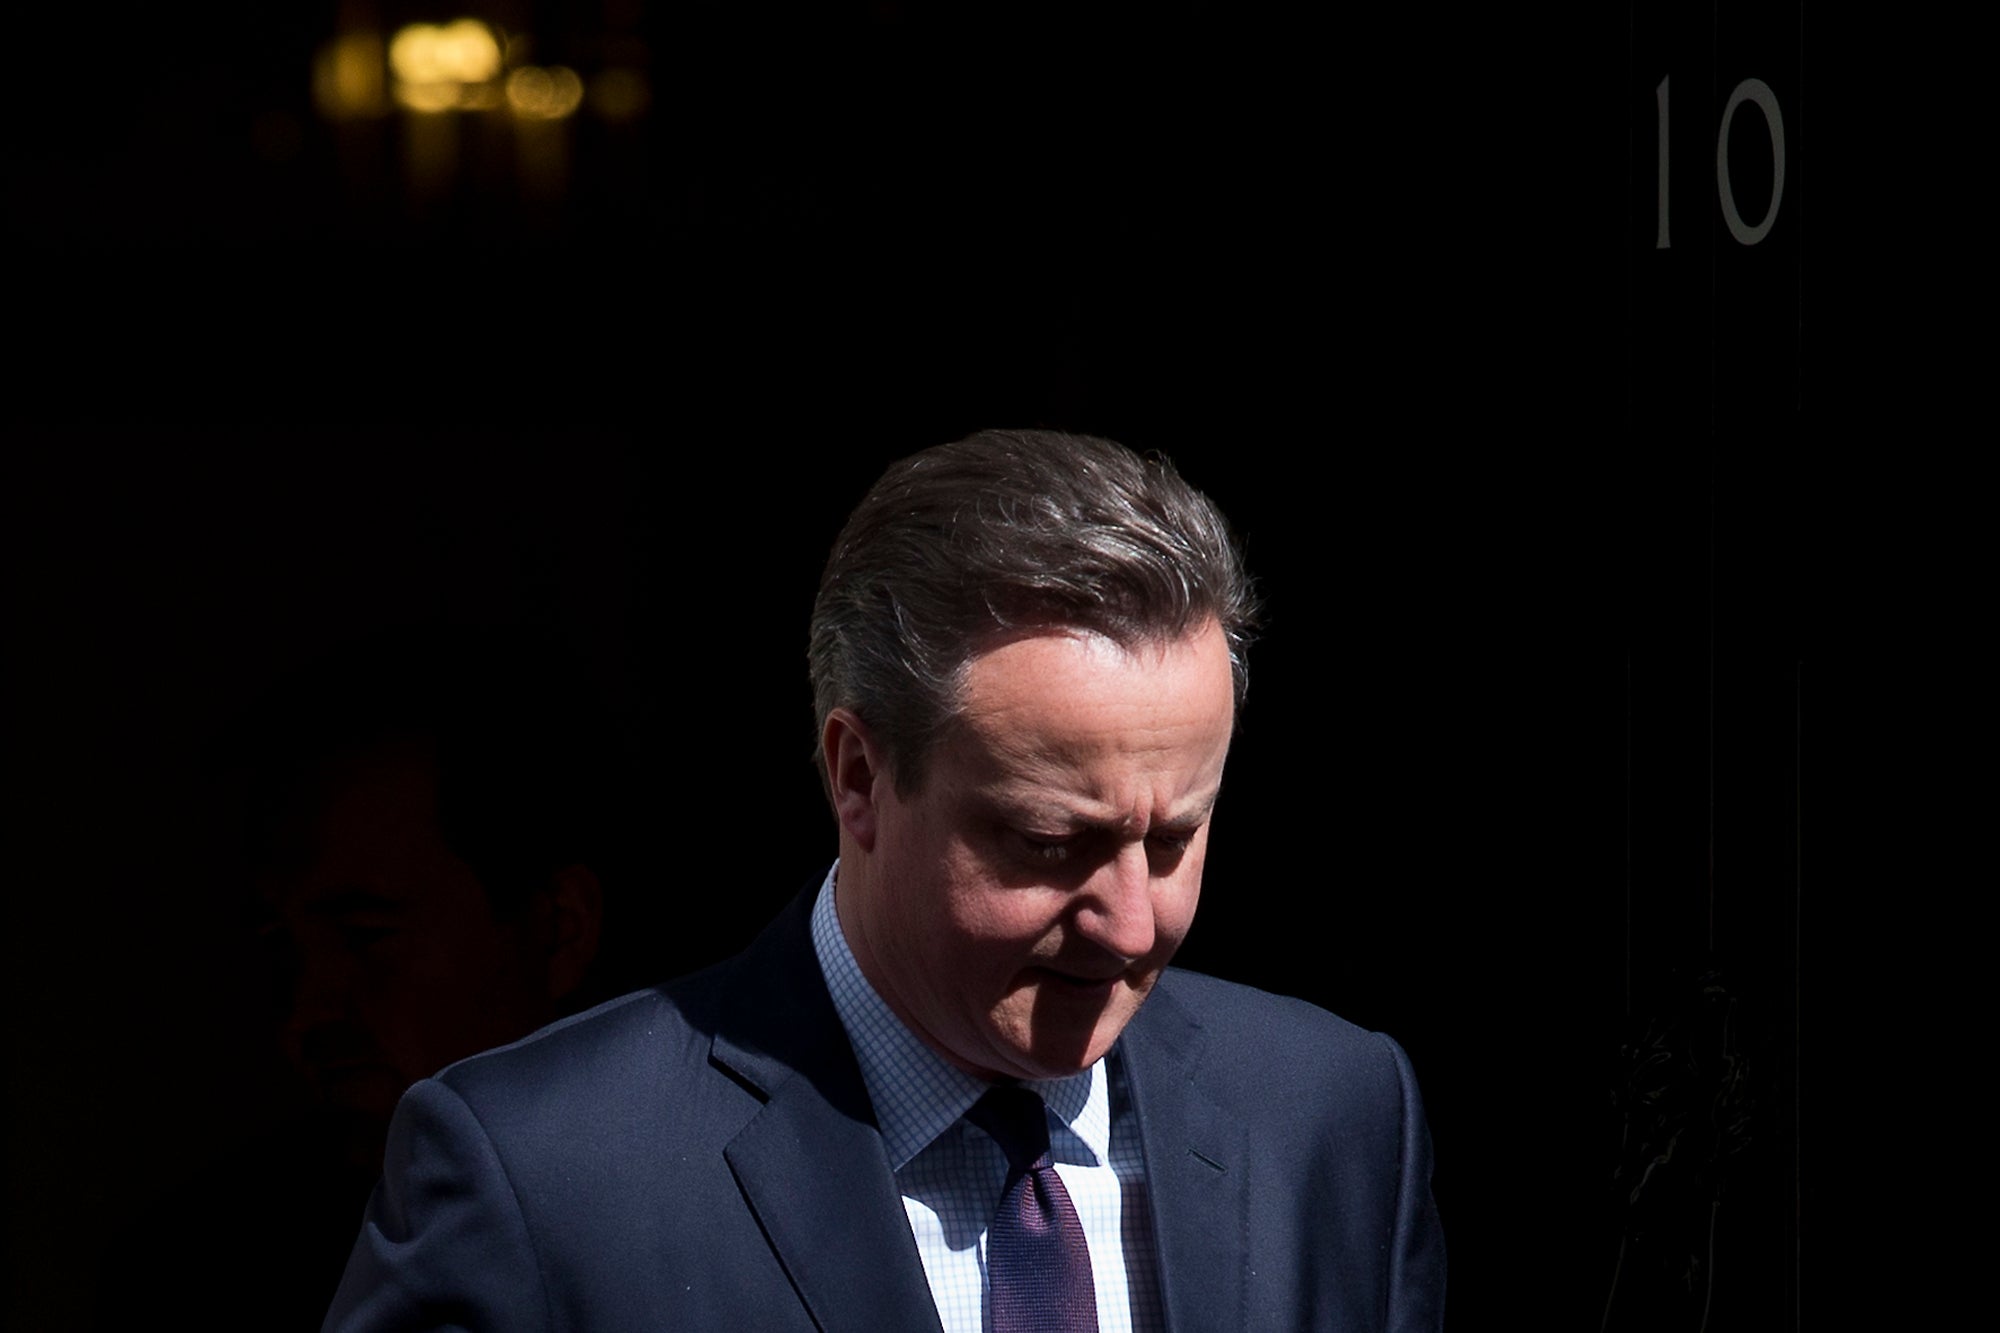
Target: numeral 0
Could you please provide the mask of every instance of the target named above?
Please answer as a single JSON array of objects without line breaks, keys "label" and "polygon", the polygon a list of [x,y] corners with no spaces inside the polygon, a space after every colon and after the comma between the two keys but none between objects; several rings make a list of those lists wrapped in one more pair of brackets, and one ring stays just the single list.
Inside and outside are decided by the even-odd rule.
[{"label": "numeral 0", "polygon": [[[1751,247],[1765,238],[1779,213],[1785,181],[1785,144],[1783,116],[1775,94],[1763,80],[1749,77],[1737,85],[1724,106],[1717,135],[1716,170],[1719,205],[1728,231],[1738,243]],[[1737,207],[1730,176],[1728,144],[1732,119],[1744,102],[1750,102],[1762,111],[1772,150],[1772,178],[1768,203],[1760,222],[1747,225]],[[1656,249],[1670,248],[1669,211],[1669,77],[1663,77],[1655,90],[1657,114],[1657,212]]]}]

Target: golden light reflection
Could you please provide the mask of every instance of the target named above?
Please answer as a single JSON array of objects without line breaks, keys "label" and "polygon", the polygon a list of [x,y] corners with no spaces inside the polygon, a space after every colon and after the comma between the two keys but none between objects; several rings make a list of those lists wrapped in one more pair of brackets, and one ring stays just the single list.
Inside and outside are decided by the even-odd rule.
[{"label": "golden light reflection", "polygon": [[475,83],[488,81],[498,74],[502,63],[499,44],[491,30],[478,20],[464,18],[445,25],[413,24],[400,29],[392,39],[389,54],[390,65],[398,77],[410,83]]},{"label": "golden light reflection", "polygon": [[397,31],[388,45],[388,65],[393,74],[396,101],[412,110],[430,112],[495,105],[497,99],[491,86],[502,70],[501,47],[492,30],[480,21],[464,17],[445,25],[411,24]]},{"label": "golden light reflection", "polygon": [[511,71],[505,81],[507,100],[517,114],[526,119],[555,120],[574,114],[583,97],[583,83],[575,71],[564,66],[542,67],[528,66]]},{"label": "golden light reflection", "polygon": [[398,83],[396,87],[396,99],[399,104],[409,109],[421,112],[441,112],[451,110],[458,105],[460,91],[457,85],[437,83],[433,84]]},{"label": "golden light reflection", "polygon": [[353,31],[339,35],[316,52],[313,70],[313,98],[316,106],[325,117],[334,120],[383,115],[388,109],[384,47],[380,34],[372,31]]}]

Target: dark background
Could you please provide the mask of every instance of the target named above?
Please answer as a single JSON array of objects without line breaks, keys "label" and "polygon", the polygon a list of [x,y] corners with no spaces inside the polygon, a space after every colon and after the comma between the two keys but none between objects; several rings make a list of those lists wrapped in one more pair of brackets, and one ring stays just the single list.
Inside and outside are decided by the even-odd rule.
[{"label": "dark background", "polygon": [[[532,623],[561,638],[618,716],[651,817],[629,880],[664,904],[663,970],[732,952],[834,849],[813,771],[802,640],[819,564],[846,510],[890,459],[986,425],[1048,424],[1164,451],[1237,522],[1270,608],[1187,964],[1311,999],[1403,1041],[1430,1102],[1457,1326],[1598,1327],[1618,1275],[1617,1327],[1795,1327],[1813,1284],[1810,1040],[1816,919],[1804,886],[1842,857],[1809,793],[1833,783],[1850,718],[1852,621],[1825,614],[1862,567],[1839,512],[1867,489],[1808,428],[1861,409],[1815,341],[1816,129],[1797,3],[1685,16],[1667,6],[1445,7],[1284,23],[1206,4],[493,6],[543,62],[643,70],[652,102],[636,122],[568,121],[568,185],[527,190],[503,113],[465,113],[453,179],[419,189],[404,172],[409,116],[332,122],[311,101],[312,54],[341,26],[454,17],[401,4],[108,11],[38,21],[21,45],[43,53],[8,132],[16,351],[5,479],[8,803],[20,880],[10,934],[9,1326],[81,1327],[103,1282],[96,1255],[150,1196],[268,1114],[274,1080],[199,761],[217,726],[276,674],[381,626],[419,620]],[[1786,175],[1777,219],[1754,247],[1731,239],[1716,200],[1716,133],[1729,90],[1758,76],[1783,106]],[[1770,140],[1745,106],[1728,137],[1739,213],[1754,223],[1773,188]],[[1672,246],[1656,246],[1656,84],[1671,76]],[[1641,1213],[1623,1203],[1679,1107],[1693,1110]]]}]

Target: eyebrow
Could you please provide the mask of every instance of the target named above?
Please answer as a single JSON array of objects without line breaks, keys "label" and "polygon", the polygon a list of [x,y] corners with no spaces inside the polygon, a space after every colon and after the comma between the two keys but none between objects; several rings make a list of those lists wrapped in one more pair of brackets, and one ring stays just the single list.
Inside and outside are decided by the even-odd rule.
[{"label": "eyebrow", "polygon": [[[1044,826],[1052,831],[1059,829],[1064,835],[1082,833],[1124,834],[1128,826],[1125,819],[1101,820],[1060,802],[1032,796],[1018,800],[1003,796],[994,797],[994,806],[1002,817],[1013,823]],[[1185,834],[1194,832],[1210,819],[1219,796],[1219,787],[1192,806],[1169,818],[1155,820],[1146,828],[1147,833]]]}]

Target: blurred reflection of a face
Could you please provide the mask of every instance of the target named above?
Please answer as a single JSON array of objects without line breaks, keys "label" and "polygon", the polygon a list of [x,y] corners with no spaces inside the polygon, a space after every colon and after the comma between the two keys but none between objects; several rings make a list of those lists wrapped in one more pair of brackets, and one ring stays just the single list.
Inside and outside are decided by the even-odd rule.
[{"label": "blurred reflection of a face", "polygon": [[283,1033],[285,1050],[322,1101],[333,1109],[385,1123],[406,1086],[463,1057],[521,1036],[550,1018],[546,969],[538,967],[532,920],[499,920],[473,869],[449,847],[439,827],[436,759],[429,744],[411,741],[380,745],[341,762],[291,825],[292,867],[265,880],[265,895],[275,918],[272,931],[292,967],[291,1008]]}]

